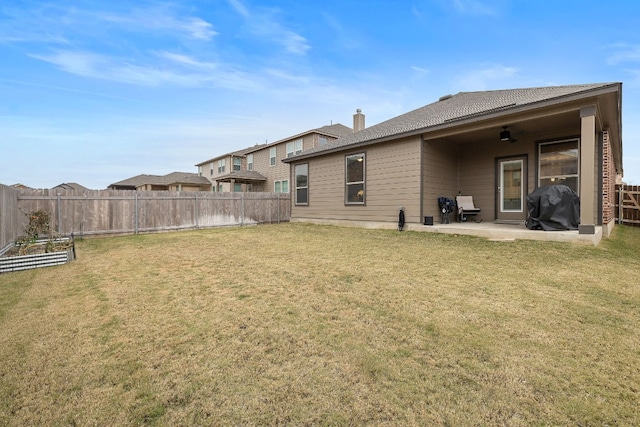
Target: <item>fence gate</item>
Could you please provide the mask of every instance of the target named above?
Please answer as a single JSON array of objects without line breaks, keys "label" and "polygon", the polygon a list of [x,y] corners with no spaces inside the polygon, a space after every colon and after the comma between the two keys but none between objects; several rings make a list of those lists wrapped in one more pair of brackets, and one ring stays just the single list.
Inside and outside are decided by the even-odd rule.
[{"label": "fence gate", "polygon": [[617,222],[620,224],[624,224],[636,226],[640,226],[640,186],[626,185],[618,185],[616,187],[617,199],[616,210]]}]

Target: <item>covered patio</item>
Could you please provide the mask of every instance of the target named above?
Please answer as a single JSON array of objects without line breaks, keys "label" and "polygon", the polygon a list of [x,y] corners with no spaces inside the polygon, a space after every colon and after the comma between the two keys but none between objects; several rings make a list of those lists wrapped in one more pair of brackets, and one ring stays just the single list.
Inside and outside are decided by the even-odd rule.
[{"label": "covered patio", "polygon": [[[230,192],[249,191],[261,191],[261,187],[267,180],[267,178],[258,172],[254,171],[240,170],[242,171],[234,171],[228,174],[215,178],[214,182],[214,186],[218,187],[218,183],[226,182],[230,183]],[[244,188],[237,188],[236,185],[240,186],[244,186]]]}]

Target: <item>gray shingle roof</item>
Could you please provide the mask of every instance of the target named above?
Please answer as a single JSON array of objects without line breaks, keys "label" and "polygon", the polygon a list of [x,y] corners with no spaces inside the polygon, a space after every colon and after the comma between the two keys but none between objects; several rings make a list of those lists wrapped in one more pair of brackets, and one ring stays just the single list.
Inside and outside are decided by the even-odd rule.
[{"label": "gray shingle roof", "polygon": [[444,97],[438,101],[343,137],[320,147],[308,150],[301,154],[284,160],[286,163],[301,158],[312,157],[362,143],[373,142],[391,137],[418,131],[426,131],[437,126],[500,112],[507,112],[512,109],[528,105],[533,106],[537,103],[556,99],[560,100],[565,97],[604,88],[618,83],[601,83],[599,84],[588,84],[488,91],[468,92],[462,92],[449,97]]},{"label": "gray shingle roof", "polygon": [[353,129],[339,123],[332,125],[328,125],[315,129],[318,133],[321,133],[337,137],[344,137],[353,134]]},{"label": "gray shingle roof", "polygon": [[147,184],[156,185],[162,185],[166,186],[177,183],[184,184],[192,184],[207,185],[211,183],[205,178],[193,173],[183,172],[174,172],[163,176],[143,174],[117,182],[110,185],[110,186],[125,186],[136,187]]},{"label": "gray shingle roof", "polygon": [[194,184],[205,185],[210,184],[210,181],[206,178],[194,173],[182,172],[173,172],[163,177],[166,185],[179,183],[182,184]]},{"label": "gray shingle roof", "polygon": [[62,183],[52,188],[53,189],[69,190],[80,191],[85,191],[89,190],[88,188],[81,185],[77,183]]},{"label": "gray shingle roof", "polygon": [[338,123],[336,124],[323,126],[319,128],[309,130],[283,139],[270,143],[259,144],[229,153],[218,156],[196,164],[195,166],[201,166],[223,158],[227,158],[231,156],[244,156],[253,152],[285,142],[299,138],[312,133],[316,133],[339,138],[352,134],[353,130],[346,126]]},{"label": "gray shingle roof", "polygon": [[215,178],[216,181],[229,181],[232,179],[239,181],[265,181],[268,179],[257,171],[250,171],[242,170],[240,171],[234,171],[225,175],[220,176]]}]

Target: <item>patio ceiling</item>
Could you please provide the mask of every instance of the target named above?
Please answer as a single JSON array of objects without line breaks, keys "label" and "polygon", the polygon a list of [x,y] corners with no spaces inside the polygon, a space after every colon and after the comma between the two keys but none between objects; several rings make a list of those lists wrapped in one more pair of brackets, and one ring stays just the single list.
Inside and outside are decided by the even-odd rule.
[{"label": "patio ceiling", "polygon": [[450,143],[459,144],[466,144],[481,141],[489,141],[493,140],[497,143],[509,143],[501,142],[499,137],[504,125],[508,127],[512,138],[519,140],[526,138],[536,139],[536,135],[548,134],[552,133],[562,136],[576,136],[576,129],[580,129],[580,110],[573,110],[551,115],[529,118],[514,116],[506,116],[482,123],[477,123],[472,126],[460,126],[444,132],[434,132],[423,135],[425,140],[443,139]]}]

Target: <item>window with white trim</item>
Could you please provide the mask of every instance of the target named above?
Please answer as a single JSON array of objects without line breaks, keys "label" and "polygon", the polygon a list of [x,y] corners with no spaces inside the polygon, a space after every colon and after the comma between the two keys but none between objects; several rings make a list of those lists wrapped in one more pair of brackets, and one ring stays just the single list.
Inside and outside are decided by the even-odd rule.
[{"label": "window with white trim", "polygon": [[286,157],[288,158],[298,154],[302,153],[303,142],[302,138],[297,140],[293,141],[286,144]]},{"label": "window with white trim", "polygon": [[217,167],[218,173],[224,173],[226,168],[226,159],[220,159],[222,160],[218,160],[218,165],[217,163],[218,169]]},{"label": "window with white trim", "polygon": [[241,171],[242,159],[238,157],[234,157],[233,160],[233,171]]},{"label": "window with white trim", "polygon": [[359,153],[357,154],[349,155],[345,157],[345,204],[357,204],[361,205],[365,203],[365,153]]},{"label": "window with white trim", "polygon": [[579,139],[570,139],[568,140],[540,143],[538,146],[538,186],[545,186],[561,184],[568,186],[579,194]]},{"label": "window with white trim", "polygon": [[247,169],[248,171],[252,171],[253,169],[253,162],[254,162],[253,158],[253,154],[248,154],[247,157]]},{"label": "window with white trim", "polygon": [[308,164],[300,164],[295,166],[295,187],[296,191],[295,196],[295,205],[308,205]]},{"label": "window with white trim", "polygon": [[288,185],[288,180],[280,180],[274,182],[274,192],[277,193],[287,193],[289,192]]},{"label": "window with white trim", "polygon": [[276,164],[276,155],[277,151],[276,147],[271,147],[270,150],[270,166],[275,166]]}]

